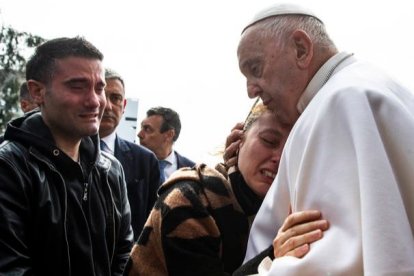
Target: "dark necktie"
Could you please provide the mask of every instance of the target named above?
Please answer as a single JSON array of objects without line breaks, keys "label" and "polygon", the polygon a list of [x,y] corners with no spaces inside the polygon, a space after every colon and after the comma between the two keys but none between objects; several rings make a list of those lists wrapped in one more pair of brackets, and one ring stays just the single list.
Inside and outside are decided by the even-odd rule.
[{"label": "dark necktie", "polygon": [[164,170],[166,166],[167,166],[169,162],[165,160],[160,160],[157,162],[159,162],[160,178],[160,182],[161,184],[164,183],[165,179],[165,174]]},{"label": "dark necktie", "polygon": [[100,140],[100,144],[101,150],[102,151],[112,154],[112,151],[111,150],[106,143],[102,140]]}]

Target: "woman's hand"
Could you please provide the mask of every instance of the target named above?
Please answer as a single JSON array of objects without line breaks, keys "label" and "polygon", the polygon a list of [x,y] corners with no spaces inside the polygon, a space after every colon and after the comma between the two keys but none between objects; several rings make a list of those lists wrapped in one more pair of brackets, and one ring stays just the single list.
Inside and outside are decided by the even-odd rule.
[{"label": "woman's hand", "polygon": [[329,227],[328,221],[323,219],[321,213],[315,210],[309,210],[307,211],[301,211],[290,214],[285,220],[276,237],[273,241],[274,253],[275,258],[285,256],[292,256],[300,258],[306,255],[310,249],[310,244],[322,238],[323,236],[323,231],[327,230]]},{"label": "woman's hand", "polygon": [[237,154],[243,133],[243,128],[244,124],[242,123],[237,123],[232,129],[226,140],[225,149],[223,156],[224,164],[225,164],[227,168],[229,168],[233,166],[237,166]]}]

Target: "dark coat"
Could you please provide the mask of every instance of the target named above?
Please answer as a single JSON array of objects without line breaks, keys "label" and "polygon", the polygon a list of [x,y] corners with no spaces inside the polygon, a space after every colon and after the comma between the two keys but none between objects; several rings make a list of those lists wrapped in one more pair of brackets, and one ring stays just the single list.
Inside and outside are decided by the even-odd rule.
[{"label": "dark coat", "polygon": [[99,150],[97,135],[83,138],[80,145],[81,162],[75,162],[55,145],[52,135],[40,116],[39,112],[15,120],[8,124],[5,135],[6,141],[0,147],[0,275],[121,275],[132,246],[133,239],[130,221],[130,213],[122,167],[114,157]]},{"label": "dark coat", "polygon": [[178,169],[184,167],[192,167],[196,164],[193,161],[181,155],[175,151],[175,155],[177,160],[177,167]]},{"label": "dark coat", "polygon": [[156,156],[150,151],[143,147],[123,139],[117,136],[115,142],[115,156],[120,162],[124,169],[129,201],[131,209],[131,221],[134,234],[134,240],[137,239],[155,202],[157,195],[156,193],[159,186],[160,179],[160,175],[158,167],[158,162]]}]

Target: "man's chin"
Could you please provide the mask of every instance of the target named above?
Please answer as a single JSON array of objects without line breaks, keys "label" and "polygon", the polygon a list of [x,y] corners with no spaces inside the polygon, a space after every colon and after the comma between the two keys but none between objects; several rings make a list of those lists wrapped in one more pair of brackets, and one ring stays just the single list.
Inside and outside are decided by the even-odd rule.
[{"label": "man's chin", "polygon": [[114,131],[115,131],[115,128],[106,126],[101,124],[99,128],[99,133],[100,137],[105,137],[109,135]]},{"label": "man's chin", "polygon": [[84,135],[83,135],[84,137],[93,136],[97,134],[98,134],[98,130],[100,130],[96,127],[90,127],[84,130]]},{"label": "man's chin", "polygon": [[103,120],[100,122],[100,126],[99,127],[104,129],[107,130],[111,130],[115,128],[116,126],[112,121],[108,120]]}]

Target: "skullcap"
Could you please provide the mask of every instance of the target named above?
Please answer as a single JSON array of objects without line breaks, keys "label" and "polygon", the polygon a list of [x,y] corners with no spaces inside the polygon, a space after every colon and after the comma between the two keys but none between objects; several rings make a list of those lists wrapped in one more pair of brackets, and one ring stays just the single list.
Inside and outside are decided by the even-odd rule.
[{"label": "skullcap", "polygon": [[258,12],[242,31],[242,33],[248,28],[254,24],[270,17],[281,15],[304,15],[313,17],[320,21],[322,23],[323,23],[321,19],[320,19],[310,10],[304,7],[295,4],[291,4],[285,3],[283,4],[275,4],[264,9]]}]

